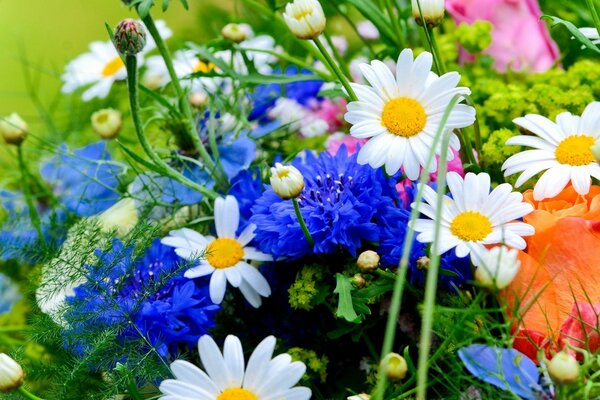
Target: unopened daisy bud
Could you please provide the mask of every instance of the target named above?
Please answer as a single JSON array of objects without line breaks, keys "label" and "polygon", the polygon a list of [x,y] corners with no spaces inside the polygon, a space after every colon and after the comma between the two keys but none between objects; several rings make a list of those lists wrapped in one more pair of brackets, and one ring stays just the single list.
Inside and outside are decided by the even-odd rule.
[{"label": "unopened daisy bud", "polygon": [[121,113],[119,111],[109,108],[98,111],[92,114],[91,121],[93,130],[103,139],[112,139],[118,136],[122,125]]},{"label": "unopened daisy bud", "polygon": [[518,250],[510,249],[505,246],[498,246],[489,250],[485,249],[479,252],[473,260],[477,268],[475,272],[475,280],[481,286],[490,289],[495,288],[500,290],[506,288],[513,280],[520,268],[520,262],[518,259]]},{"label": "unopened daisy bud", "polygon": [[199,109],[205,106],[208,102],[208,97],[205,93],[199,92],[195,92],[190,95],[189,99],[192,106],[198,109]]},{"label": "unopened daisy bud", "polygon": [[370,400],[371,396],[365,393],[360,393],[362,394],[359,394],[347,397],[347,400]]},{"label": "unopened daisy bud", "polygon": [[275,166],[271,168],[271,173],[270,182],[275,193],[283,199],[297,198],[304,188],[304,179],[300,171],[293,166],[289,165],[285,166],[277,162]]},{"label": "unopened daisy bud", "polygon": [[396,353],[389,353],[382,359],[380,367],[381,369],[386,375],[389,380],[396,381],[404,379],[408,371],[408,366],[406,360],[400,355]]},{"label": "unopened daisy bud", "polygon": [[297,38],[306,40],[318,38],[324,30],[326,25],[326,18],[321,5],[318,0],[296,0],[287,4],[283,16],[286,23],[291,31]]},{"label": "unopened daisy bud", "polygon": [[566,384],[574,383],[578,380],[580,372],[580,366],[577,360],[573,357],[565,352],[560,352],[555,355],[549,363],[547,369],[551,378],[555,383]]},{"label": "unopened daisy bud", "polygon": [[351,279],[352,284],[359,289],[364,287],[366,285],[366,281],[364,277],[360,274],[355,274]]},{"label": "unopened daisy bud", "polygon": [[0,391],[5,393],[13,391],[17,389],[22,385],[23,381],[24,375],[23,371],[21,367],[17,362],[7,355],[1,352],[0,357]]},{"label": "unopened daisy bud", "polygon": [[123,236],[130,232],[138,222],[138,213],[135,204],[135,200],[129,197],[121,200],[99,215],[98,218],[100,225],[103,231],[108,232],[115,230],[119,236]]},{"label": "unopened daisy bud", "polygon": [[597,139],[592,147],[590,148],[592,153],[594,156],[597,162],[600,162],[600,139]]},{"label": "unopened daisy bud", "polygon": [[357,260],[357,265],[360,270],[364,272],[370,272],[378,268],[380,260],[380,256],[374,251],[370,250],[366,250],[360,254]]},{"label": "unopened daisy bud", "polygon": [[113,42],[119,53],[127,55],[135,55],[142,51],[146,43],[146,35],[145,31],[140,23],[132,19],[128,18],[120,22],[116,28],[114,33]]},{"label": "unopened daisy bud", "polygon": [[416,22],[422,25],[421,14],[427,25],[431,26],[435,26],[439,25],[442,21],[444,17],[445,11],[444,0],[412,0],[412,12]]},{"label": "unopened daisy bud", "polygon": [[28,126],[24,120],[16,113],[13,113],[8,116],[0,119],[0,133],[4,139],[6,143],[16,145],[20,145],[25,139],[27,135]]},{"label": "unopened daisy bud", "polygon": [[235,43],[239,43],[247,39],[247,30],[242,27],[238,24],[233,23],[229,23],[223,27],[221,31],[221,35],[226,39]]}]

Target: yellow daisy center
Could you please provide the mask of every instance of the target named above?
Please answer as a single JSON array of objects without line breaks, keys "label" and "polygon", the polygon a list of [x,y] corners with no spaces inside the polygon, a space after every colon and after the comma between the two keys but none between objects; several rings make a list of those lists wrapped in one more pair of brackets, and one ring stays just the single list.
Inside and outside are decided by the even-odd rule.
[{"label": "yellow daisy center", "polygon": [[477,211],[467,211],[459,214],[454,218],[450,226],[451,233],[457,237],[464,241],[480,241],[486,238],[492,231],[492,225],[490,219]]},{"label": "yellow daisy center", "polygon": [[555,151],[555,155],[556,159],[559,163],[574,166],[580,166],[589,164],[595,160],[590,148],[595,142],[594,138],[586,135],[574,135],[568,137],[560,142]]},{"label": "yellow daisy center", "polygon": [[236,240],[228,238],[219,238],[209,244],[206,250],[206,258],[210,265],[217,269],[222,269],[231,267],[235,265],[243,258],[244,254],[243,248]]},{"label": "yellow daisy center", "polygon": [[198,72],[207,73],[211,72],[215,69],[215,65],[214,64],[209,62],[199,61],[193,69],[194,73]]},{"label": "yellow daisy center", "polygon": [[217,398],[217,400],[258,400],[257,396],[251,392],[245,389],[239,388],[231,388],[223,391]]},{"label": "yellow daisy center", "polygon": [[427,116],[423,107],[419,102],[413,99],[404,97],[400,97],[388,102],[385,106],[381,115],[382,121],[382,125],[386,127],[388,131],[395,135],[405,137],[411,137],[420,133],[426,125]]},{"label": "yellow daisy center", "polygon": [[115,75],[120,69],[124,67],[124,64],[122,58],[118,56],[108,62],[104,67],[101,73],[103,77],[109,77]]}]

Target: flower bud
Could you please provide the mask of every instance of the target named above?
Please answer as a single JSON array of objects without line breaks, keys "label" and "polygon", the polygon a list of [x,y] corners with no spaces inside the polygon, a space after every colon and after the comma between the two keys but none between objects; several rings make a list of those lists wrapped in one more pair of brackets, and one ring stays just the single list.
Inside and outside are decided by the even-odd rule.
[{"label": "flower bud", "polygon": [[239,43],[247,39],[247,32],[244,28],[237,24],[233,23],[229,23],[223,27],[221,31],[221,35],[226,39],[235,43]]},{"label": "flower bud", "polygon": [[600,162],[600,138],[595,141],[594,145],[590,148],[597,162]]},{"label": "flower bud", "polygon": [[473,263],[478,267],[475,271],[475,281],[481,286],[485,288],[491,289],[495,288],[500,290],[506,288],[513,280],[520,268],[520,263],[517,250],[507,248],[506,246],[498,246],[489,250],[485,249],[476,253],[473,259]]},{"label": "flower bud", "polygon": [[364,272],[369,272],[373,271],[378,268],[380,260],[380,256],[374,251],[370,250],[366,250],[360,254],[357,260],[357,265],[359,269]]},{"label": "flower bud", "polygon": [[189,100],[192,106],[198,109],[199,109],[207,105],[208,101],[208,97],[205,93],[199,92],[195,92],[190,95]]},{"label": "flower bud", "polygon": [[347,397],[347,400],[370,400],[371,396],[365,393],[360,393],[362,394],[359,394]]},{"label": "flower bud", "polygon": [[442,21],[444,17],[445,11],[444,0],[412,0],[412,10],[413,16],[418,24],[424,25],[421,19],[421,14],[427,25],[435,27],[439,25]]},{"label": "flower bud", "polygon": [[140,53],[146,45],[146,32],[140,23],[132,19],[128,18],[120,22],[116,28],[114,33],[113,42],[119,53],[127,55],[134,55]]},{"label": "flower bud", "polygon": [[119,111],[109,108],[105,109],[102,109],[92,114],[91,118],[92,128],[101,138],[109,140],[117,137],[120,131],[122,124],[121,114]]},{"label": "flower bud", "polygon": [[403,357],[396,353],[389,353],[382,359],[380,367],[382,372],[384,372],[389,380],[396,381],[404,379],[406,375],[408,370],[408,366],[406,361]]},{"label": "flower bud", "polygon": [[353,283],[355,287],[359,288],[359,289],[364,287],[366,285],[366,281],[364,277],[361,274],[357,273],[351,278],[351,282]]},{"label": "flower bud", "polygon": [[129,197],[121,200],[99,215],[98,218],[100,225],[103,231],[108,232],[116,230],[118,236],[123,236],[130,232],[138,222],[138,213],[135,204],[135,200]]},{"label": "flower bud", "polygon": [[564,384],[568,384],[576,382],[578,380],[580,372],[580,366],[575,358],[565,352],[560,352],[555,355],[549,363],[547,367],[548,372],[551,378],[555,383]]},{"label": "flower bud", "polygon": [[297,198],[304,188],[304,178],[298,169],[291,165],[287,165],[285,166],[277,162],[275,166],[271,168],[271,175],[270,182],[275,193],[283,199]]},{"label": "flower bud", "polygon": [[421,256],[418,260],[417,258],[416,266],[418,270],[424,271],[428,270],[428,269],[430,265],[430,261],[429,257],[425,256]]},{"label": "flower bud", "polygon": [[4,139],[7,144],[20,145],[25,139],[27,135],[28,126],[24,120],[16,113],[12,113],[7,117],[0,119],[0,133]]},{"label": "flower bud", "polygon": [[307,40],[317,38],[324,31],[326,24],[326,18],[323,10],[318,0],[296,0],[287,4],[283,16],[286,23],[291,31],[297,38]]},{"label": "flower bud", "polygon": [[23,381],[24,375],[23,371],[21,367],[17,362],[7,355],[1,352],[0,357],[0,391],[5,393],[13,391],[17,389],[22,385]]}]

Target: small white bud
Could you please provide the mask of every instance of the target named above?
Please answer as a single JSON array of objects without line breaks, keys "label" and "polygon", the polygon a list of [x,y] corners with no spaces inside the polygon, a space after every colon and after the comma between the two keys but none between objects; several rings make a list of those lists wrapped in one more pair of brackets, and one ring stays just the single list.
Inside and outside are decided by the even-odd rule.
[{"label": "small white bud", "polygon": [[198,109],[202,108],[207,105],[208,101],[208,97],[205,93],[201,92],[195,92],[191,94],[190,95],[189,99],[192,106]]},{"label": "small white bud", "polygon": [[360,393],[362,394],[359,394],[347,397],[347,400],[370,400],[371,396],[365,393]]},{"label": "small white bud", "polygon": [[28,125],[17,113],[13,113],[8,116],[0,119],[0,133],[4,139],[7,144],[20,145],[25,139],[27,135]]},{"label": "small white bud", "polygon": [[494,288],[501,290],[507,287],[512,281],[518,272],[520,265],[518,258],[518,250],[510,249],[505,246],[498,246],[489,250],[487,249],[478,252],[474,255],[473,262],[477,267],[475,274],[475,281],[481,286],[489,289]]},{"label": "small white bud", "polygon": [[102,109],[92,114],[91,121],[93,130],[103,139],[109,140],[117,137],[121,129],[122,123],[121,113],[119,111],[109,108],[105,109]]},{"label": "small white bud", "polygon": [[[413,16],[417,22],[422,25],[423,23],[421,20],[421,12],[426,24],[430,26],[435,26],[439,25],[442,21],[444,17],[445,11],[444,0],[412,0],[412,12]],[[420,4],[420,10],[418,9]]]},{"label": "small white bud", "polygon": [[560,352],[555,355],[549,363],[547,369],[552,380],[557,383],[564,384],[568,384],[576,382],[578,380],[580,372],[580,366],[577,360],[573,357],[565,352]]},{"label": "small white bud", "polygon": [[221,35],[226,39],[235,43],[239,43],[247,39],[247,31],[239,25],[234,23],[229,23],[223,27],[221,31]]},{"label": "small white bud", "polygon": [[7,355],[1,352],[0,357],[0,391],[5,393],[13,391],[17,389],[22,385],[24,377],[24,373],[21,367],[17,362]]},{"label": "small white bud", "polygon": [[357,265],[359,269],[364,272],[370,272],[378,268],[380,260],[380,256],[374,251],[370,250],[366,250],[360,254],[357,260]]},{"label": "small white bud", "polygon": [[404,379],[408,371],[408,366],[406,360],[400,355],[396,353],[388,353],[382,360],[380,366],[381,369],[386,375],[389,380],[396,381]]},{"label": "small white bud", "polygon": [[98,216],[98,220],[103,231],[108,232],[116,229],[116,231],[119,236],[123,236],[130,232],[138,222],[138,213],[135,204],[135,200],[129,197],[121,200],[105,211]]},{"label": "small white bud", "polygon": [[284,19],[289,28],[297,38],[306,40],[318,38],[324,30],[326,25],[326,18],[321,5],[318,0],[296,0],[287,4],[283,16]]},{"label": "small white bud", "polygon": [[277,162],[275,166],[271,168],[271,173],[270,182],[275,193],[283,199],[297,198],[304,188],[304,178],[298,169],[291,165],[287,165],[285,166]]}]

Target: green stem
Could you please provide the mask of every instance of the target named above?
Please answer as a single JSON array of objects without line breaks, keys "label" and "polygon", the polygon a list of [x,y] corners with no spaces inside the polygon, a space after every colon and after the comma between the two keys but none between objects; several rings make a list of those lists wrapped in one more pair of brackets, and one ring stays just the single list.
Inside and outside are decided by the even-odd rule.
[{"label": "green stem", "polygon": [[465,132],[465,129],[458,129],[458,136],[460,140],[461,144],[461,152],[463,153],[465,160],[470,164],[475,167],[475,169],[479,170],[479,164],[474,154],[472,145],[470,140],[468,136]]},{"label": "green stem", "polygon": [[293,198],[292,200],[295,212],[302,230],[304,235],[308,242],[311,248],[312,250],[314,246],[314,241],[307,227],[300,211],[298,203],[296,198]]},{"label": "green stem", "polygon": [[351,77],[350,72],[348,66],[344,63],[343,58],[336,47],[335,47],[334,43],[331,38],[330,35],[325,32],[324,31],[323,35],[325,38],[331,49],[334,56],[334,61],[337,61],[336,64],[341,66],[340,70],[341,69],[345,77]]},{"label": "green stem", "polygon": [[430,252],[430,261],[427,273],[425,292],[424,305],[419,346],[419,352],[417,372],[417,400],[425,400],[427,391],[427,375],[429,364],[429,357],[431,346],[431,340],[433,320],[440,262],[440,255],[438,251],[440,238],[442,209],[445,196],[446,184],[447,160],[449,148],[449,142],[452,134],[448,131],[442,142],[442,148],[438,165],[437,191],[435,221],[434,232],[434,238]]},{"label": "green stem", "polygon": [[425,31],[427,34],[428,39],[430,43],[430,47],[434,56],[437,68],[438,75],[442,75],[445,74],[446,70],[445,64],[442,57],[441,58],[441,53],[436,40],[434,32],[432,27],[428,26],[424,26]]},{"label": "green stem", "polygon": [[272,50],[253,48],[238,48],[242,51],[247,52],[255,52],[267,54],[271,55],[285,61],[287,61],[305,69],[309,70],[324,79],[329,81],[335,78],[328,73],[327,73],[314,67],[310,64],[296,57],[290,55],[286,53],[280,53]]},{"label": "green stem", "polygon": [[22,177],[22,186],[23,192],[28,208],[29,215],[32,223],[38,235],[38,241],[41,243],[45,243],[45,239],[41,227],[41,221],[33,200],[30,190],[29,183],[29,173],[24,160],[22,146],[18,144],[17,149],[17,155],[19,167]]},{"label": "green stem", "polygon": [[24,398],[32,400],[45,400],[37,396],[30,392],[22,386],[20,386],[17,390]]},{"label": "green stem", "polygon": [[182,108],[187,129],[187,140],[191,141],[198,152],[209,172],[218,181],[227,185],[227,180],[217,168],[200,139],[194,123],[194,119],[191,107],[175,71],[170,53],[157,28],[150,13],[142,20],[156,44],[157,48],[163,59],[167,68],[172,83],[179,99],[181,108]]},{"label": "green stem", "polygon": [[219,197],[215,192],[204,187],[196,183],[185,177],[165,162],[152,148],[144,132],[143,124],[140,115],[139,94],[137,80],[138,82],[137,56],[133,55],[127,55],[125,61],[127,72],[127,78],[131,112],[136,134],[139,141],[146,154],[147,154],[157,167],[159,167],[165,175],[172,178],[212,199]]},{"label": "green stem", "polygon": [[4,326],[0,327],[0,333],[6,333],[19,332],[26,331],[32,329],[28,326],[24,325],[20,326]]},{"label": "green stem", "polygon": [[352,88],[348,79],[343,73],[337,64],[333,59],[322,43],[318,37],[313,39],[315,44],[321,53],[324,57],[331,71],[337,76],[340,81],[342,85],[346,90],[351,101],[358,101],[358,99]]},{"label": "green stem", "polygon": [[[418,208],[414,207],[411,212],[408,228],[403,246],[402,255],[399,265],[393,291],[391,302],[385,333],[381,356],[382,358],[392,351],[396,331],[397,319],[400,312],[403,292],[408,268],[408,264],[415,234],[413,222],[418,218],[419,214]],[[456,94],[451,100],[447,106],[433,141],[431,145],[431,149],[420,177],[417,193],[414,200],[415,205],[421,203],[423,196],[423,190],[429,179],[429,170],[435,157],[435,150],[442,137],[445,123],[449,117],[450,113],[462,96]],[[386,374],[379,374],[377,383],[374,394],[373,400],[383,400],[387,379]]]},{"label": "green stem", "polygon": [[600,35],[600,18],[598,14],[593,0],[586,0],[587,5],[589,9],[593,19],[595,27]]},{"label": "green stem", "polygon": [[405,47],[405,42],[400,24],[401,18],[396,18],[394,11],[395,6],[393,0],[386,0],[386,8],[390,18],[391,24],[397,36],[398,43],[398,47],[401,49]]},{"label": "green stem", "polygon": [[[479,123],[479,119],[476,118],[473,126],[474,128],[474,136],[475,148],[479,156],[481,153],[481,132]],[[465,97],[465,102],[470,106],[474,108],[475,108],[475,104],[472,99],[471,96],[467,95]]]}]

